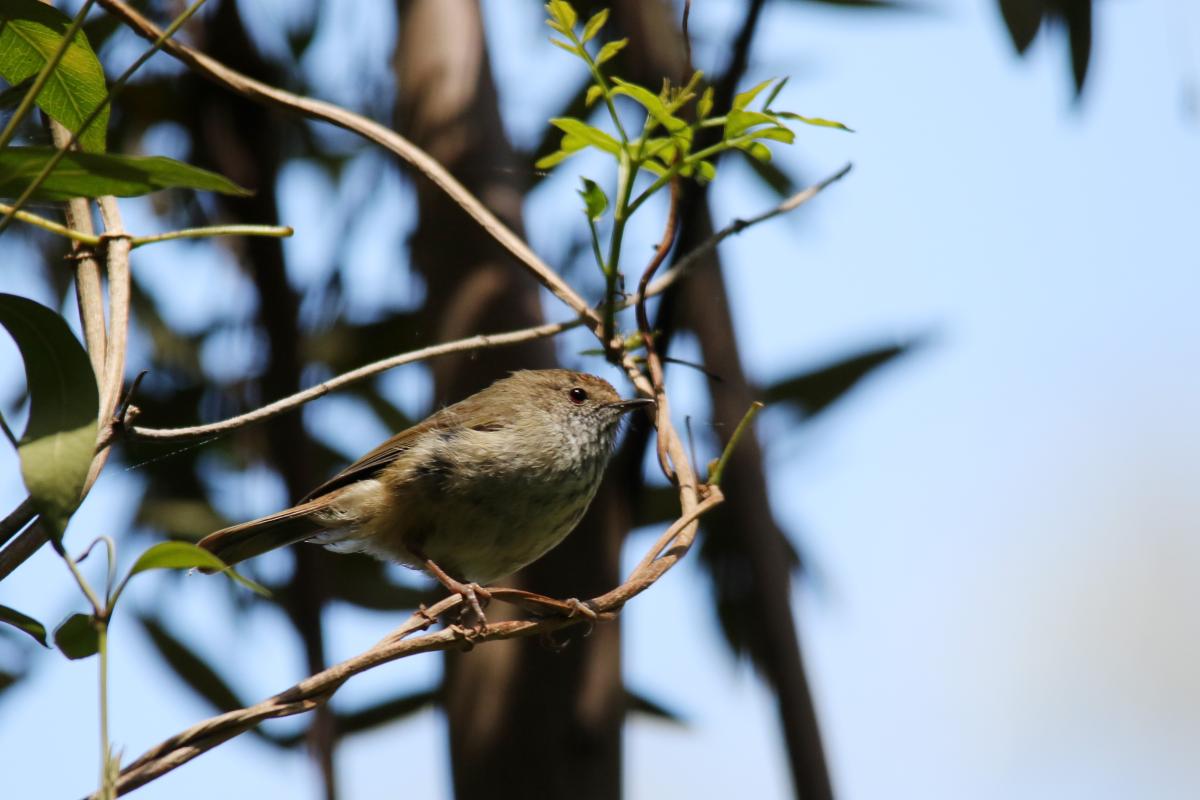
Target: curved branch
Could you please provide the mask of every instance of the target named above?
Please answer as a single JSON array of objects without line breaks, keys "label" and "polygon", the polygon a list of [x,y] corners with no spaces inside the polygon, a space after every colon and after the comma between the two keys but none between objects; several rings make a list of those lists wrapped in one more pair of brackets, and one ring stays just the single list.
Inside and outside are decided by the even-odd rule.
[{"label": "curved branch", "polygon": [[[259,725],[263,720],[301,714],[327,702],[340,686],[355,675],[388,662],[416,654],[505,639],[522,638],[548,633],[586,622],[584,616],[508,621],[489,624],[481,635],[453,626],[414,638],[408,638],[431,625],[434,619],[454,610],[462,601],[461,595],[451,595],[429,608],[416,611],[399,627],[367,651],[324,670],[255,705],[214,716],[174,735],[145,752],[123,769],[116,784],[117,794],[126,794],[195,758],[204,752]],[[659,557],[645,560],[620,586],[588,602],[601,620],[612,620],[626,602],[650,587],[685,554],[693,539],[698,517],[722,501],[720,490],[714,490],[673,524],[654,547],[654,553],[661,552],[667,541],[676,540],[676,546]],[[565,605],[517,590],[497,588],[490,590],[497,600],[559,608]]]},{"label": "curved branch", "polygon": [[[498,334],[484,334],[431,346],[370,363],[252,411],[222,421],[201,425],[168,429],[134,426],[125,429],[130,437],[147,440],[172,441],[220,435],[294,409],[331,392],[399,366],[448,354],[478,349],[510,345],[552,336],[588,323],[591,318],[578,317],[561,323],[550,323]],[[795,209],[844,176],[851,168],[847,165],[834,175],[790,197],[770,210],[744,220],[738,219],[719,231],[680,259],[665,273],[651,281],[634,297],[621,304],[617,310],[624,310],[647,298],[659,295],[679,280],[700,256],[719,245],[723,240],[750,227]]]},{"label": "curved branch", "polygon": [[[552,293],[595,327],[600,323],[599,316],[577,292],[571,287],[522,240],[434,159],[411,142],[384,125],[329,103],[294,94],[252,79],[193,49],[173,40],[166,40],[163,49],[201,75],[241,95],[324,121],[352,132],[391,151],[423,174],[441,189],[534,275]],[[155,40],[161,37],[162,31],[122,0],[98,0],[102,6],[144,38]]]}]

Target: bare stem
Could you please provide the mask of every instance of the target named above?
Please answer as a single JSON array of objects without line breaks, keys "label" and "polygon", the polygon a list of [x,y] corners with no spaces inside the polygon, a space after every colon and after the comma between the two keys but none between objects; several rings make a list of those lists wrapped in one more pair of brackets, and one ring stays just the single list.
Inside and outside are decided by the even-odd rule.
[{"label": "bare stem", "polygon": [[712,468],[708,480],[709,485],[715,486],[719,485],[728,462],[738,443],[758,413],[765,405],[759,401],[754,401],[744,415],[735,429],[720,457]]}]

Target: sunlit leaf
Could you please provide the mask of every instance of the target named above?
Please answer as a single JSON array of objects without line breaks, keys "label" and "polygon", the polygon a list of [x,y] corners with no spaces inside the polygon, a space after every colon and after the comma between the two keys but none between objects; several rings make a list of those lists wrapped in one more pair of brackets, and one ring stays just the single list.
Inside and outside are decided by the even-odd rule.
[{"label": "sunlit leaf", "polygon": [[[58,201],[75,197],[124,196],[138,196],[169,188],[187,188],[243,196],[252,193],[220,175],[162,156],[119,156],[72,152],[65,155],[34,195],[34,199]],[[39,173],[56,151],[51,147],[11,147],[0,151],[0,197],[15,197],[20,195]]]},{"label": "sunlit leaf", "polygon": [[7,606],[0,605],[0,621],[21,630],[36,640],[44,647],[48,647],[46,630],[43,624],[32,618],[18,611]]},{"label": "sunlit leaf", "polygon": [[74,660],[85,658],[98,653],[99,643],[98,633],[91,615],[76,613],[64,620],[56,629],[53,636],[55,645],[67,658]]},{"label": "sunlit leaf", "polygon": [[223,561],[211,552],[191,543],[179,541],[169,541],[156,544],[144,551],[135,562],[129,573],[130,578],[145,571],[159,569],[204,569],[223,573],[247,588],[263,596],[269,596],[269,592],[259,584],[243,576],[225,565]]},{"label": "sunlit leaf", "polygon": [[705,89],[697,103],[697,114],[700,119],[706,118],[710,113],[712,109],[714,101],[714,90],[711,85]]},{"label": "sunlit leaf", "polygon": [[622,39],[611,41],[602,46],[595,58],[595,62],[598,66],[602,65],[617,55],[628,43],[628,39],[622,37]]},{"label": "sunlit leaf", "polygon": [[609,16],[609,10],[606,8],[601,10],[589,19],[584,28],[582,36],[582,41],[586,42],[593,38],[605,24]]},{"label": "sunlit leaf", "polygon": [[[619,143],[611,136],[603,131],[580,120],[572,118],[555,118],[550,120],[551,124],[578,140],[608,153],[617,154],[620,149]],[[564,138],[563,149],[567,149],[572,143],[568,143]]]},{"label": "sunlit leaf", "polygon": [[662,98],[639,85],[613,77],[614,87],[612,94],[628,96],[643,107],[651,117],[672,133],[688,127],[685,122],[671,114],[664,104]]},{"label": "sunlit leaf", "polygon": [[910,350],[918,344],[920,340],[876,347],[808,372],[802,373],[766,387],[760,395],[769,406],[788,405],[809,417],[823,410],[847,393],[865,376]]},{"label": "sunlit leaf", "polygon": [[603,94],[603,87],[597,84],[593,84],[588,88],[585,99],[585,107],[591,107]]},{"label": "sunlit leaf", "polygon": [[578,192],[584,201],[586,214],[591,220],[596,221],[600,219],[608,208],[608,198],[598,184],[587,178],[581,178],[584,188]]},{"label": "sunlit leaf", "polygon": [[92,367],[87,354],[61,316],[34,301],[10,294],[0,294],[0,322],[16,342],[25,366],[27,388],[30,398],[29,419],[19,443],[22,477],[36,509],[54,536],[61,536],[71,515],[77,507],[95,447],[99,398]]},{"label": "sunlit leaf", "polygon": [[[56,52],[71,24],[71,19],[59,11],[36,0],[3,0],[0,4],[0,77],[12,84],[17,84],[38,73]],[[36,100],[38,108],[77,134],[84,119],[102,102],[107,92],[104,71],[81,29],[76,34]],[[105,108],[79,138],[81,146],[88,152],[104,153],[109,110]]]},{"label": "sunlit leaf", "polygon": [[789,112],[773,112],[778,116],[786,119],[798,121],[808,125],[833,128],[849,132],[854,132],[853,129],[838,121],[815,117],[808,117]]},{"label": "sunlit leaf", "polygon": [[736,94],[731,105],[733,110],[741,110],[747,108],[750,102],[776,79],[772,78],[764,81],[746,91]]}]

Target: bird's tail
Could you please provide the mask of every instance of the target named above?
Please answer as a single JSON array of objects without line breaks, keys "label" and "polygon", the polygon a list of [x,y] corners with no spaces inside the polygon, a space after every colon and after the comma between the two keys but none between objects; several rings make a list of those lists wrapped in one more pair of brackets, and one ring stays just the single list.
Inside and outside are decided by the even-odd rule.
[{"label": "bird's tail", "polygon": [[317,499],[274,514],[219,530],[205,537],[198,544],[220,558],[229,566],[271,550],[310,539],[327,528],[317,520],[317,513],[328,509],[328,499]]}]

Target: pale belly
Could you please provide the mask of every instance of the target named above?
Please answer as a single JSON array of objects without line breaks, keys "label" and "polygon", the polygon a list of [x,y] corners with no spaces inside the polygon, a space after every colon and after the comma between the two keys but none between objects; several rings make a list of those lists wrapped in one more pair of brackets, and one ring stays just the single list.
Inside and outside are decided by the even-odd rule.
[{"label": "pale belly", "polygon": [[414,481],[384,504],[378,501],[386,495],[376,481],[367,481],[346,493],[326,523],[332,529],[315,540],[339,552],[362,552],[419,569],[427,557],[456,579],[486,585],[513,573],[541,557],[560,542],[577,525],[592,500],[599,482],[599,470],[586,474],[570,473],[561,480],[531,482],[514,480],[454,486],[435,482]]}]

